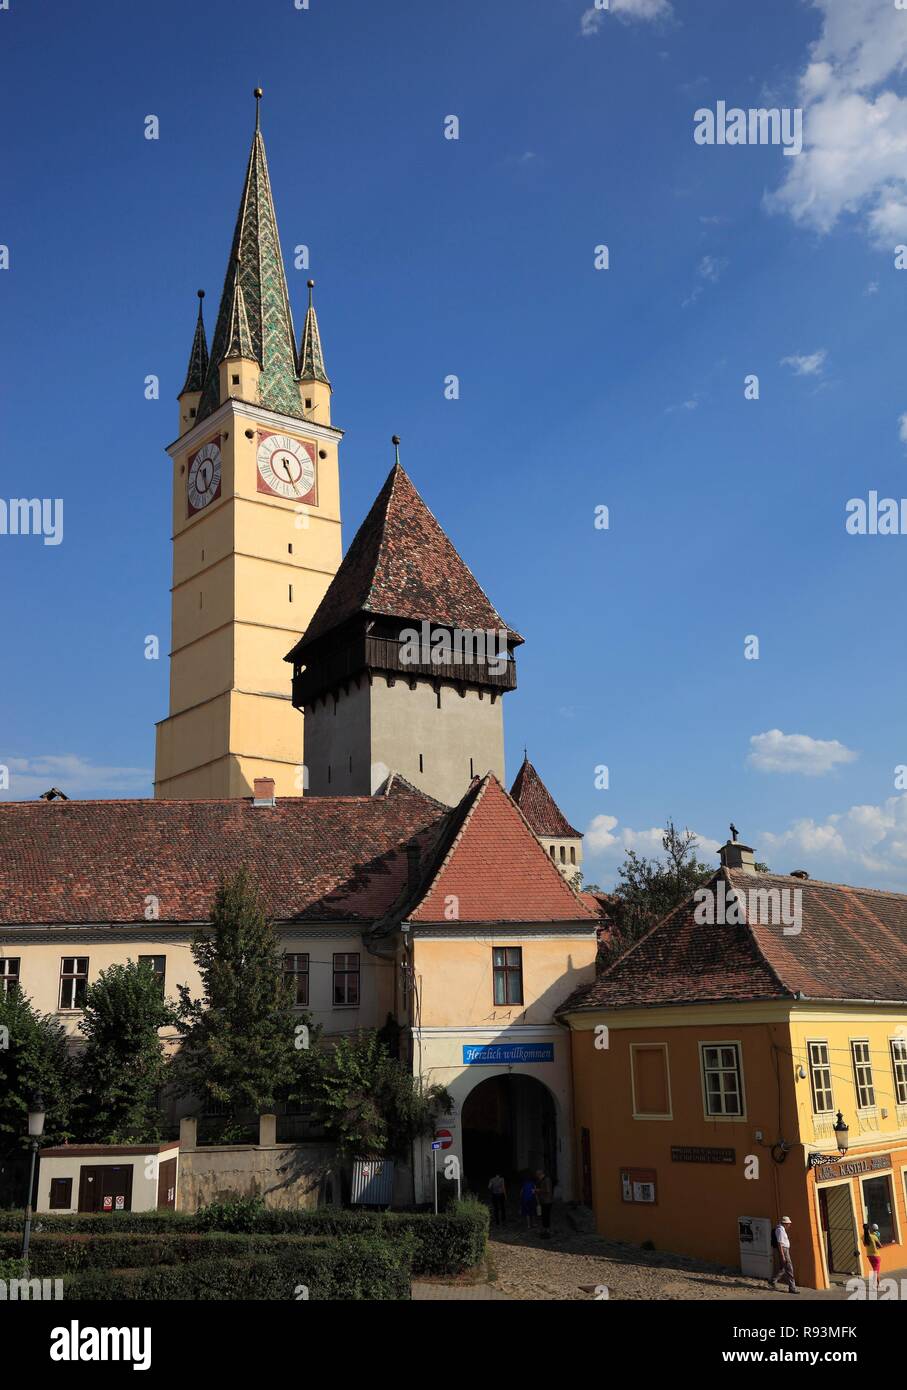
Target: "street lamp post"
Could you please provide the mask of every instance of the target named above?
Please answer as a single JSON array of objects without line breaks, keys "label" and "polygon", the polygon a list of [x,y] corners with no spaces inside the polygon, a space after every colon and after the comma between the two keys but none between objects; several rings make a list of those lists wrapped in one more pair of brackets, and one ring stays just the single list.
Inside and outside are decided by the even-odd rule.
[{"label": "street lamp post", "polygon": [[849,1126],[845,1123],[841,1110],[837,1112],[836,1122],[832,1129],[835,1134],[838,1149],[842,1156],[847,1153],[849,1144]]},{"label": "street lamp post", "polygon": [[22,1258],[26,1265],[26,1274],[31,1229],[32,1211],[32,1195],[33,1191],[36,1159],[40,1139],[44,1131],[45,1111],[43,1100],[40,1096],[35,1096],[28,1108],[28,1132],[31,1150],[31,1159],[24,1232]]}]

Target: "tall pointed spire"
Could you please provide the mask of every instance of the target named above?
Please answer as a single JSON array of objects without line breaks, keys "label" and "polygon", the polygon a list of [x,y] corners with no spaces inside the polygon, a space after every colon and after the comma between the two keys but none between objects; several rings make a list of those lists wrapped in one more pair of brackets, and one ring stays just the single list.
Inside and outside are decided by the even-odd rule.
[{"label": "tall pointed spire", "polygon": [[309,298],[299,355],[299,376],[301,381],[307,382],[315,381],[330,385],[325,368],[319,327],[313,301],[314,280],[309,279],[307,283],[309,292]]},{"label": "tall pointed spire", "polygon": [[295,337],[259,113],[261,89],[256,89],[256,122],[216,325],[212,339],[211,354],[198,414],[199,420],[212,413],[220,403],[219,367],[231,345],[235,329],[245,317],[247,328],[247,346],[261,367],[258,403],[275,411],[297,417],[303,417],[296,370]]},{"label": "tall pointed spire", "polygon": [[179,394],[190,392],[202,391],[208,367],[208,351],[203,316],[202,304],[205,294],[204,290],[198,290],[199,303],[198,314],[185,382]]}]

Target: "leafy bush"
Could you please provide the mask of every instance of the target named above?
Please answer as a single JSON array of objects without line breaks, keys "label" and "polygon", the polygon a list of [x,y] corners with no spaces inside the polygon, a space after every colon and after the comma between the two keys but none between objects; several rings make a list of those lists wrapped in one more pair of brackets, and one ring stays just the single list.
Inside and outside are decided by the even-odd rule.
[{"label": "leafy bush", "polygon": [[[116,1271],[96,1269],[64,1276],[64,1298],[83,1301],[258,1300],[403,1300],[410,1299],[410,1249],[405,1242],[391,1242],[373,1238],[353,1238],[329,1245],[311,1241],[281,1242],[264,1254],[246,1254],[241,1258],[213,1257],[176,1265],[158,1265],[149,1269]],[[229,1248],[229,1243],[248,1238],[227,1236],[203,1238],[217,1243],[217,1248]]]},{"label": "leafy bush", "polygon": [[261,1229],[256,1223],[265,1211],[264,1200],[260,1197],[240,1197],[227,1202],[215,1202],[199,1209],[195,1216],[195,1229],[203,1231],[228,1231],[232,1232],[253,1231]]},{"label": "leafy bush", "polygon": [[[11,1257],[8,1251],[4,1249],[5,1239],[0,1237],[0,1279],[5,1280],[19,1279],[25,1277],[26,1263],[19,1257]],[[18,1238],[18,1247],[21,1251],[21,1238]]]}]

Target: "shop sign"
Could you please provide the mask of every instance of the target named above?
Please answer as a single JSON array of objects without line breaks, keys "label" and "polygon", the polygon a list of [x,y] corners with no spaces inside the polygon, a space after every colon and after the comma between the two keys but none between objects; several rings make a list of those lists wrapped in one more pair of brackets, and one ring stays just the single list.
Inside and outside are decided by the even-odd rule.
[{"label": "shop sign", "polygon": [[817,1181],[827,1181],[838,1178],[861,1175],[861,1174],[891,1167],[891,1154],[876,1154],[857,1159],[833,1161],[820,1164],[815,1168]]}]

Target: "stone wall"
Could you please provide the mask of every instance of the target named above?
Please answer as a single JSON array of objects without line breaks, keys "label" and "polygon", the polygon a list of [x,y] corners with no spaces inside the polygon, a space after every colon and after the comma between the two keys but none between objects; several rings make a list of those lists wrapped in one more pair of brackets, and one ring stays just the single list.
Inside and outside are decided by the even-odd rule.
[{"label": "stone wall", "polygon": [[312,1208],[323,1205],[341,1205],[340,1170],[334,1145],[322,1143],[275,1143],[276,1124],[273,1116],[262,1116],[260,1127],[260,1142],[256,1145],[197,1145],[195,1120],[185,1119],[181,1122],[177,1206],[180,1211],[191,1213],[212,1202],[225,1202],[241,1197],[262,1197],[267,1208],[282,1209]]}]

